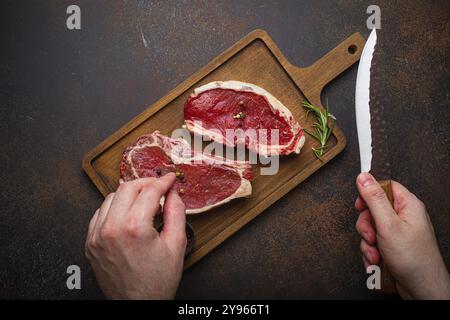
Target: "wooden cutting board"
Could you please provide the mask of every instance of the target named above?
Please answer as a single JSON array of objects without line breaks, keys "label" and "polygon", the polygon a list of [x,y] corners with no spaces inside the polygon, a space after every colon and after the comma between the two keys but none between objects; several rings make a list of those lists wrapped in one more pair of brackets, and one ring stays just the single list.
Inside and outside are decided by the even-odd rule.
[{"label": "wooden cutting board", "polygon": [[[183,106],[189,94],[198,86],[217,80],[236,80],[253,83],[267,90],[288,107],[302,127],[310,128],[314,119],[311,115],[307,118],[302,103],[305,99],[314,104],[321,106],[320,94],[325,85],[353,64],[358,61],[365,41],[359,33],[355,33],[309,67],[301,68],[290,64],[267,33],[262,30],[255,30],[236,43],[151,106],[145,110],[85,155],[83,162],[83,168],[103,195],[115,191],[119,183],[119,165],[123,150],[141,135],[158,130],[170,136],[171,132],[183,124]],[[252,183],[253,191],[249,198],[233,200],[229,203],[205,213],[188,216],[188,220],[194,228],[196,235],[195,245],[192,252],[185,261],[185,269],[192,265],[300,183],[344,149],[346,142],[343,133],[338,126],[339,118],[329,141],[330,146],[323,157],[323,161],[316,159],[310,147],[317,147],[319,143],[306,135],[306,142],[300,154],[281,157],[279,173],[272,176],[260,176],[260,165],[252,165],[255,177]]]}]

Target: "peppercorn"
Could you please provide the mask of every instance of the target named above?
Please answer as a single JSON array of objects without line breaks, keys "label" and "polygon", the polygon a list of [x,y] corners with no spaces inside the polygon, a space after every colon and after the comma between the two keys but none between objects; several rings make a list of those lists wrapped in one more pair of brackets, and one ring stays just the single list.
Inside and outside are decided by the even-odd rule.
[{"label": "peppercorn", "polygon": [[184,179],[184,173],[182,171],[178,170],[177,169],[175,173],[177,178],[181,180]]},{"label": "peppercorn", "polygon": [[242,112],[240,112],[234,115],[233,116],[234,119],[244,119],[246,117],[244,113]]}]

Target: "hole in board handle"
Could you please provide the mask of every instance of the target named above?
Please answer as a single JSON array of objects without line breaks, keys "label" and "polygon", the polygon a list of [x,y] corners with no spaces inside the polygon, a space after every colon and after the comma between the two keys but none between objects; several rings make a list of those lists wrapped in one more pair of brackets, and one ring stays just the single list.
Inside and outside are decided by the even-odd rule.
[{"label": "hole in board handle", "polygon": [[354,54],[356,53],[358,48],[357,47],[356,45],[350,45],[348,48],[348,52],[353,55]]}]

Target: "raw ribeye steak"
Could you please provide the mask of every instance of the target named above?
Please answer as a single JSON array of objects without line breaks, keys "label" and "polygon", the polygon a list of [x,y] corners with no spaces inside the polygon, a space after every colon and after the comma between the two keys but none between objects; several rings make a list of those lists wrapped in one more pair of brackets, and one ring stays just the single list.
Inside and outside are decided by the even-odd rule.
[{"label": "raw ribeye steak", "polygon": [[[252,151],[266,156],[277,155],[285,155],[293,153],[299,154],[306,138],[301,127],[287,107],[264,89],[253,84],[236,81],[215,81],[195,89],[184,105],[184,111],[185,127],[193,133],[208,137],[215,141],[231,147],[242,144]],[[230,132],[253,132],[253,135],[239,134],[230,134]]]},{"label": "raw ribeye steak", "polygon": [[188,143],[182,139],[173,139],[156,132],[139,137],[136,142],[126,148],[123,154],[120,168],[121,182],[124,182],[145,177],[159,177],[171,172],[175,172],[177,179],[173,187],[180,195],[186,206],[186,213],[190,214],[203,212],[236,198],[249,196],[252,190],[251,182],[253,175],[249,162],[227,160],[223,158],[193,151]]}]

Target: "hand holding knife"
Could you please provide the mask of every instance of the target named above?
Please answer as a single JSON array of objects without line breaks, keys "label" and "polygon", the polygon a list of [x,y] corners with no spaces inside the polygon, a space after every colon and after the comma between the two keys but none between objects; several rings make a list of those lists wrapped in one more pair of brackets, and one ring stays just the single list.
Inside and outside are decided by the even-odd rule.
[{"label": "hand holding knife", "polygon": [[[376,50],[377,38],[376,29],[373,29],[364,47],[360,60],[357,75],[355,98],[355,105],[357,128],[361,165],[361,172],[369,172],[377,178],[382,180],[380,183],[388,198],[392,206],[393,202],[390,174],[390,167],[387,137],[383,116],[384,106],[380,98],[377,83],[378,76],[377,61],[378,54]],[[380,265],[381,271],[381,291],[385,293],[396,293],[396,285],[394,279],[387,269],[385,264],[381,261]]]}]

